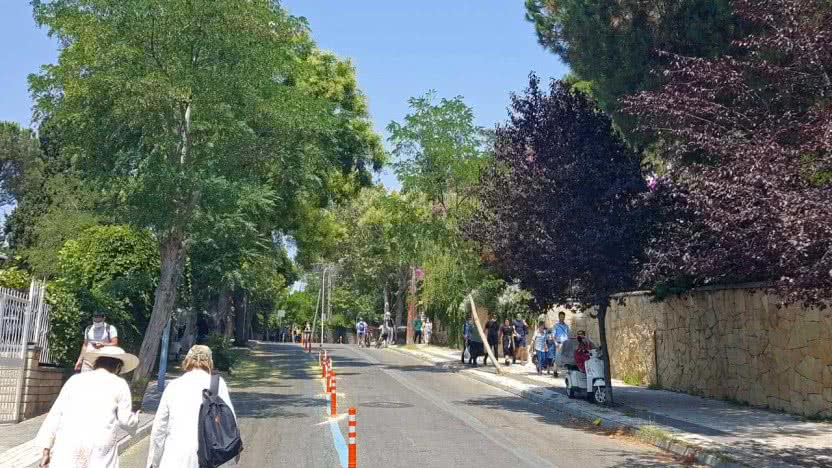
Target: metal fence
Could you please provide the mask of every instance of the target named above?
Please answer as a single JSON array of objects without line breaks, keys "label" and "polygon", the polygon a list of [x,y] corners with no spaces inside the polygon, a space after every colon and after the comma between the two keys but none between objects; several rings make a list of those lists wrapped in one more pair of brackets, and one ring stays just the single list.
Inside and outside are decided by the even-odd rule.
[{"label": "metal fence", "polygon": [[22,291],[0,288],[0,422],[18,422],[20,414],[20,407],[25,374],[27,353],[30,344],[41,347],[40,363],[51,364],[48,339],[49,325],[49,308],[45,301],[45,283],[33,280],[28,293]]}]

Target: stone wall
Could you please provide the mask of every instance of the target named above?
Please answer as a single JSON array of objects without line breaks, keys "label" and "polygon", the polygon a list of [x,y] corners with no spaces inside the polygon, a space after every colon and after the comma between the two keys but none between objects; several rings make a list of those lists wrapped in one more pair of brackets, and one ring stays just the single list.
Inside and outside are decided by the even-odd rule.
[{"label": "stone wall", "polygon": [[[804,308],[799,305],[783,305],[777,297],[760,289],[738,288],[702,289],[658,301],[649,293],[629,293],[618,296],[608,312],[607,327],[613,376],[620,379],[705,396],[730,400],[807,416],[832,417],[832,307],[824,310]],[[597,322],[585,313],[569,313],[569,319],[575,332],[578,327],[586,329],[597,341]]]}]

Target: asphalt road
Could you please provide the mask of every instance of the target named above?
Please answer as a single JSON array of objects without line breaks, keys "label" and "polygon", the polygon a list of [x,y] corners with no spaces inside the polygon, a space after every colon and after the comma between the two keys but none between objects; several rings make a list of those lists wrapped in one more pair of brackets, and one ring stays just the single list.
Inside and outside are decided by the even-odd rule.
[{"label": "asphalt road", "polygon": [[[350,346],[329,345],[337,377],[339,413],[345,413],[350,406],[357,407],[358,465],[363,468],[416,467],[606,467],[665,466],[676,464],[675,460],[651,447],[639,443],[627,437],[606,433],[585,421],[578,420],[551,408],[524,400],[448,369],[437,368],[391,350],[372,350]],[[247,468],[278,467],[341,467],[335,440],[346,436],[346,420],[342,415],[337,424],[341,437],[335,434],[325,415],[327,404],[322,392],[321,376],[316,370],[317,359],[303,353],[298,345],[261,344],[252,354],[253,364],[230,381],[233,402],[238,411],[245,448],[240,466]],[[122,468],[144,468],[148,442],[144,441],[121,456]]]}]

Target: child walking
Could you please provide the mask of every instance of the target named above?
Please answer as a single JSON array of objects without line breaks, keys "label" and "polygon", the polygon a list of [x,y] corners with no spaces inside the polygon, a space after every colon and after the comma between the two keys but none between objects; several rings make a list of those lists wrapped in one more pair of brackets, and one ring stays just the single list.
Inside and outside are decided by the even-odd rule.
[{"label": "child walking", "polygon": [[537,373],[540,375],[545,367],[546,357],[548,350],[548,334],[546,330],[544,322],[539,322],[537,329],[533,337],[533,345],[537,360]]}]

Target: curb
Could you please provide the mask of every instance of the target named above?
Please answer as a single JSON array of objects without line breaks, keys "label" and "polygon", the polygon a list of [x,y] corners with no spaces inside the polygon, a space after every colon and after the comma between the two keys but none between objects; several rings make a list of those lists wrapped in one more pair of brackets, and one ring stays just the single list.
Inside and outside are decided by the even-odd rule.
[{"label": "curb", "polygon": [[578,400],[574,400],[554,391],[534,385],[514,381],[511,385],[501,381],[499,376],[477,370],[455,365],[453,362],[425,352],[388,347],[392,351],[420,359],[436,367],[456,370],[460,374],[536,403],[548,406],[555,402],[558,408],[551,408],[573,416],[592,421],[600,421],[600,426],[609,429],[625,429],[641,441],[684,458],[694,460],[698,463],[717,468],[737,468],[749,466],[738,461],[719,445],[707,439],[682,433],[671,427],[663,426],[641,418],[627,416],[609,408],[600,407]]},{"label": "curb", "polygon": [[150,420],[142,426],[139,427],[134,435],[129,435],[119,441],[117,449],[118,455],[120,455],[127,450],[138,443],[150,434],[154,419],[150,419]]}]

